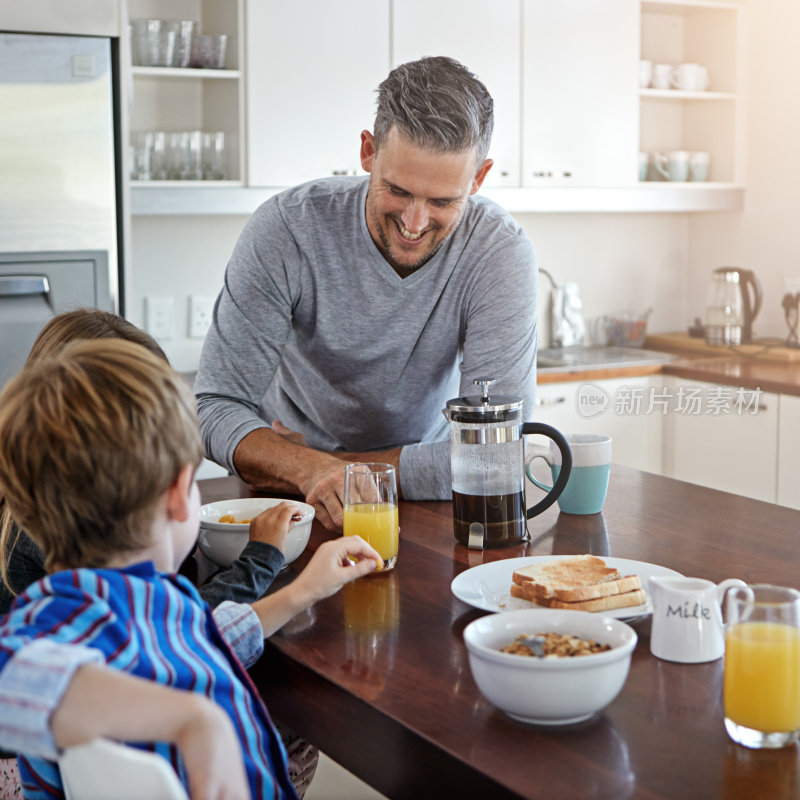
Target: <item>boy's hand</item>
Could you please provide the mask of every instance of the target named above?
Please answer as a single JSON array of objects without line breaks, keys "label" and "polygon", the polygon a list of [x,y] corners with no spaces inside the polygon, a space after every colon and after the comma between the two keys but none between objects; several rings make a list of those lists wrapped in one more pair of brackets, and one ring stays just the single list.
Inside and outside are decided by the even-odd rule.
[{"label": "boy's hand", "polygon": [[240,744],[229,717],[220,707],[209,701],[202,712],[180,729],[176,742],[183,756],[189,778],[190,794],[193,800],[247,800],[250,796]]},{"label": "boy's hand", "polygon": [[291,520],[294,513],[299,513],[299,508],[295,503],[283,502],[276,506],[265,510],[251,520],[249,530],[249,540],[262,542],[273,545],[285,554],[287,534],[293,524]]},{"label": "boy's hand", "polygon": [[[312,603],[333,594],[346,584],[384,565],[379,553],[359,536],[349,536],[327,541],[320,546],[295,581],[308,591]],[[349,559],[359,559],[355,564]]]}]

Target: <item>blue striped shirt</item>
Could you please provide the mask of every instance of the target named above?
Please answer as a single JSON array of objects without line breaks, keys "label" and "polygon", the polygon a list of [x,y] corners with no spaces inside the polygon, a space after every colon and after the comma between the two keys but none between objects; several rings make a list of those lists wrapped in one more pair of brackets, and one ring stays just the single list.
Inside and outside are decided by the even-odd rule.
[{"label": "blue striped shirt", "polygon": [[[151,561],[120,569],[82,569],[57,573],[30,586],[17,600],[8,615],[0,621],[0,746],[18,752],[25,798],[64,797],[55,758],[59,756],[48,723],[73,675],[82,664],[94,661],[167,686],[204,693],[227,711],[240,738],[252,798],[296,798],[289,778],[285,751],[267,711],[245,670],[263,650],[263,632],[251,606],[224,602],[212,613],[189,581],[183,577],[158,573]],[[188,779],[178,749],[164,742],[129,744],[164,755],[188,788]]]}]

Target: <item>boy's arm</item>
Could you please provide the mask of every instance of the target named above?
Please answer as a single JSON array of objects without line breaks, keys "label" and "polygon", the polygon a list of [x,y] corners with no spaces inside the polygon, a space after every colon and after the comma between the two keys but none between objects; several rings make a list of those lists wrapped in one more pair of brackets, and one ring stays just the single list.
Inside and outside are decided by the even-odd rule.
[{"label": "boy's arm", "polygon": [[[253,603],[252,607],[260,620],[264,638],[268,637],[298,613],[308,608],[316,602],[335,593],[345,584],[372,571],[383,563],[378,553],[357,535],[327,541],[320,546],[304,569],[291,584]],[[355,564],[350,558],[359,559]]]},{"label": "boy's arm", "polygon": [[51,718],[51,728],[56,745],[61,749],[80,744],[100,736],[126,741],[164,741],[173,743],[180,749],[189,777],[191,797],[207,800],[226,798],[250,798],[239,741],[229,718],[221,708],[201,694],[173,689],[96,664],[83,664],[75,673]]},{"label": "boy's arm", "polygon": [[[58,643],[42,638],[26,643],[9,636],[3,642],[2,657],[13,651],[9,658],[0,658],[0,737],[4,747],[55,761],[61,749],[83,743],[99,736],[128,741],[165,741],[173,743],[181,750],[189,777],[192,798],[244,798],[249,797],[239,743],[226,714],[205,696],[166,687],[105,666],[102,653],[92,648]],[[231,792],[225,785],[230,780]]]}]

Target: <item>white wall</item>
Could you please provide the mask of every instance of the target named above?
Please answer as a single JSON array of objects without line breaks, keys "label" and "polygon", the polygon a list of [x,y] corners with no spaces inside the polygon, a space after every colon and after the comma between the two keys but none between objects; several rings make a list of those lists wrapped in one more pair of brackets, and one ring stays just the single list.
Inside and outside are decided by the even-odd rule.
[{"label": "white wall", "polygon": [[[540,266],[548,271],[557,283],[578,282],[587,326],[591,330],[593,321],[604,314],[623,312],[641,314],[653,308],[647,324],[650,331],[684,330],[690,322],[687,301],[688,218],[683,214],[521,214],[516,217],[534,242]],[[550,293],[549,280],[540,277],[539,317],[541,321],[540,346],[547,346],[546,304]]]},{"label": "white wall", "polygon": [[247,220],[246,216],[154,216],[133,216],[132,227],[133,250],[128,261],[132,268],[131,292],[126,301],[126,317],[139,327],[145,327],[144,297],[173,297],[175,322],[173,339],[159,341],[176,369],[190,373],[196,369],[203,340],[188,337],[188,312],[189,294],[195,294],[216,297],[221,287],[225,268],[239,234]]},{"label": "white wall", "polygon": [[797,79],[800,72],[800,50],[797,36],[800,29],[800,4],[795,0],[759,0],[749,4],[747,89],[746,168],[745,208],[742,212],[693,216],[689,224],[689,289],[693,312],[702,314],[711,270],[716,266],[735,265],[753,269],[761,280],[764,292],[764,304],[754,324],[754,336],[759,337],[776,336],[784,339],[788,332],[781,303],[789,280],[798,281],[791,289],[792,293],[800,291],[800,104],[797,100]]}]

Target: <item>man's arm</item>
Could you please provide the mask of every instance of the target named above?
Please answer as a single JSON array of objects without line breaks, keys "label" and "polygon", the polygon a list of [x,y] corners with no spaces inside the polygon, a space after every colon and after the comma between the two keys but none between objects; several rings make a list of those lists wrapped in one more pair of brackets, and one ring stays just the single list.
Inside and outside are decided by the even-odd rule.
[{"label": "man's arm", "polygon": [[306,502],[314,506],[317,518],[328,529],[341,531],[343,520],[344,462],[378,461],[399,467],[400,448],[384,451],[360,453],[327,453],[297,444],[284,434],[279,434],[269,428],[258,428],[245,436],[236,448],[234,455],[234,466],[241,478],[255,488],[298,493],[305,497]]}]

